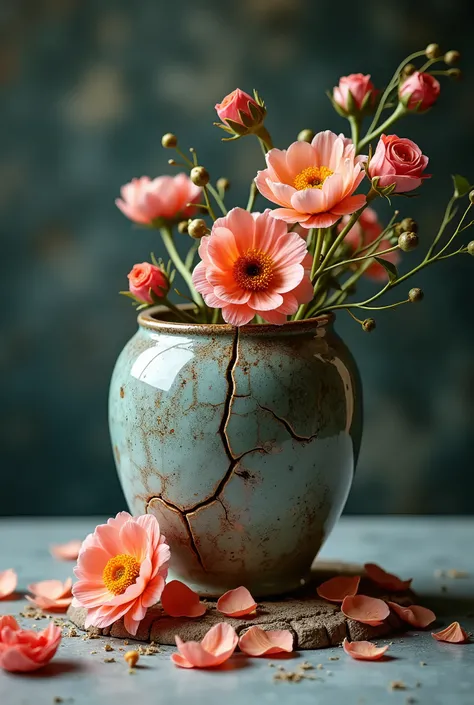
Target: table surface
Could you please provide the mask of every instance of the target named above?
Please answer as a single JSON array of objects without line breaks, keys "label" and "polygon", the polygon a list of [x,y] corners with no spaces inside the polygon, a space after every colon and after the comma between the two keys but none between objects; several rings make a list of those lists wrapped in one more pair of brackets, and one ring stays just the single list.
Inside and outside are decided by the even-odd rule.
[{"label": "table surface", "polygon": [[[139,701],[141,705],[156,705],[161,702],[184,703],[206,701],[206,705],[234,705],[246,701],[249,705],[284,702],[305,705],[375,705],[415,703],[422,705],[474,705],[474,643],[463,645],[442,644],[434,640],[429,632],[404,634],[391,639],[390,660],[368,663],[353,661],[339,648],[300,652],[290,659],[279,661],[273,657],[274,668],[269,667],[269,659],[246,659],[239,654],[218,671],[180,670],[169,661],[173,647],[162,647],[162,653],[141,657],[141,667],[131,676],[123,660],[122,641],[107,638],[85,641],[81,638],[64,638],[56,657],[46,668],[25,676],[0,672],[0,705],[43,705],[61,702],[77,705],[117,705]],[[474,519],[430,517],[343,517],[320,553],[321,558],[360,563],[376,562],[405,578],[413,576],[419,603],[435,609],[440,627],[458,619],[467,631],[474,631]],[[101,521],[89,518],[80,519],[0,519],[0,570],[13,567],[19,574],[19,592],[24,592],[30,582],[48,578],[64,579],[72,574],[73,564],[55,561],[48,552],[49,545],[83,537]],[[274,682],[275,668],[281,665],[291,672],[303,661],[324,667],[309,672],[319,679],[296,682]],[[14,601],[0,601],[0,613],[18,614],[26,604],[22,596]],[[440,578],[439,573],[450,569],[469,572],[469,577],[461,579]],[[400,680],[407,688],[393,691],[389,683]],[[112,644],[115,653],[104,652],[104,644]],[[38,629],[46,625],[46,619],[34,622]],[[116,657],[116,663],[105,663],[104,658]],[[20,619],[25,626],[30,620]]]}]

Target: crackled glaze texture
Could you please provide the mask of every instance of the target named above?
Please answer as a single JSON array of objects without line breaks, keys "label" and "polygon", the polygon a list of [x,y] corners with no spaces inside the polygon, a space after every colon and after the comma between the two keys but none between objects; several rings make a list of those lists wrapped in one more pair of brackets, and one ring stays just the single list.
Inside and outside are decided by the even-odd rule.
[{"label": "crackled glaze texture", "polygon": [[216,595],[244,583],[255,595],[270,595],[292,590],[308,577],[311,563],[341,513],[352,482],[361,436],[361,390],[354,361],[327,318],[275,326],[248,326],[238,330],[225,326],[162,323],[149,312],[139,315],[139,330],[121,352],[112,377],[109,402],[111,435],[118,472],[130,509],[134,514],[153,513],[157,517],[172,549],[171,573],[204,595]]}]

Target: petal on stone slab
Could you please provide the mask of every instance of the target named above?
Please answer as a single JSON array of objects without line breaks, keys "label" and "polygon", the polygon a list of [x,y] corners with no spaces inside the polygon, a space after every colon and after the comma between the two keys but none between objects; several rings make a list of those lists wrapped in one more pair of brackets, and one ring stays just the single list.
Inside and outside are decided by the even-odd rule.
[{"label": "petal on stone slab", "polygon": [[166,584],[161,597],[161,603],[164,611],[169,615],[173,617],[190,617],[192,618],[202,616],[206,611],[206,605],[200,602],[199,595],[192,590],[185,584],[177,580],[173,580]]},{"label": "petal on stone slab", "polygon": [[344,598],[348,596],[353,596],[357,594],[360,581],[360,576],[337,576],[326,581],[317,588],[317,594],[324,599],[331,602],[343,602]]},{"label": "petal on stone slab", "polygon": [[397,576],[387,572],[382,568],[376,564],[368,563],[364,565],[366,573],[371,580],[381,587],[395,592],[407,590],[411,586],[412,579],[402,580]]},{"label": "petal on stone slab", "polygon": [[222,595],[217,602],[217,610],[229,617],[241,617],[250,614],[256,610],[257,606],[254,599],[246,587],[242,586],[229,591]]},{"label": "petal on stone slab", "polygon": [[388,605],[382,600],[364,595],[357,595],[344,598],[341,608],[341,610],[345,616],[356,621],[373,626],[378,626],[389,616],[390,612]]},{"label": "petal on stone slab", "polygon": [[435,613],[431,610],[422,606],[416,605],[410,605],[409,607],[405,607],[396,603],[388,601],[387,603],[394,612],[405,622],[416,628],[425,628],[434,622],[436,619]]}]

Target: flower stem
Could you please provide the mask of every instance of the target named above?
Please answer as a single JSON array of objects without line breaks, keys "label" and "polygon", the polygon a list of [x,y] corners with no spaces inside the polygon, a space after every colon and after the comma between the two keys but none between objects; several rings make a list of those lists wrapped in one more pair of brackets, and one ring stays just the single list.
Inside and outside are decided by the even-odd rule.
[{"label": "flower stem", "polygon": [[187,285],[193,299],[200,308],[203,304],[201,296],[197,293],[193,285],[191,272],[187,268],[181,258],[175,246],[172,234],[171,229],[165,227],[160,229],[161,235],[169,256],[175,267],[182,277]]},{"label": "flower stem", "polygon": [[187,322],[196,323],[196,319],[186,312],[180,309],[176,306],[166,297],[163,300],[164,305],[168,307],[178,318],[178,320],[180,319]]},{"label": "flower stem", "polygon": [[270,134],[266,128],[262,124],[255,133],[261,143],[264,154],[273,148],[273,143]]},{"label": "flower stem", "polygon": [[250,190],[248,202],[246,208],[247,211],[251,212],[253,209],[257,195],[258,195],[258,190],[254,181],[252,181],[250,188]]},{"label": "flower stem", "polygon": [[360,133],[360,119],[354,116],[349,116],[349,120],[351,128],[351,133],[352,141],[355,147],[355,151],[357,155],[359,145]]},{"label": "flower stem", "polygon": [[399,249],[398,243],[397,245],[381,251],[377,251],[372,254],[372,253],[350,259],[337,262],[336,263],[325,268],[322,273],[341,266],[350,265],[355,262],[370,259],[375,256],[379,256],[393,252]]},{"label": "flower stem", "polygon": [[207,188],[213,197],[216,203],[224,216],[228,213],[227,209],[222,199],[216,189],[209,183],[208,185],[207,183]]},{"label": "flower stem", "polygon": [[360,141],[358,146],[360,150],[361,149],[368,144],[375,138],[381,134],[397,120],[408,112],[404,105],[400,101],[391,116],[380,126],[376,129],[371,132],[368,132],[364,138]]}]

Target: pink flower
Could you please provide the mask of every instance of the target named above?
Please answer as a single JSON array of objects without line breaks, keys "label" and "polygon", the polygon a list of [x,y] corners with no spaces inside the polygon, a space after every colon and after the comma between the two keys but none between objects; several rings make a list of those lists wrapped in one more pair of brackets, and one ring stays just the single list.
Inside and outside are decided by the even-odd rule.
[{"label": "pink flower", "polygon": [[184,668],[205,668],[216,667],[228,660],[235,650],[238,642],[238,637],[234,629],[230,624],[221,622],[215,625],[207,632],[201,642],[189,641],[191,642],[184,642],[177,636],[175,637],[178,650],[179,653],[172,653],[171,660],[178,666]]},{"label": "pink flower", "polygon": [[249,106],[252,105],[258,113],[262,109],[251,96],[240,89],[237,88],[223,99],[222,103],[214,105],[220,119],[225,123],[230,120],[244,126],[244,124],[241,113],[253,120],[254,120]]},{"label": "pink flower", "polygon": [[0,571],[0,599],[7,598],[13,594],[17,586],[17,576],[16,572],[12,569],[8,569],[4,571]]},{"label": "pink flower", "polygon": [[142,301],[148,303],[152,303],[153,301],[150,290],[159,298],[163,298],[169,291],[169,282],[164,272],[158,266],[145,262],[134,265],[134,266],[127,276],[129,280],[129,289],[132,294]]},{"label": "pink flower", "polygon": [[343,215],[350,214],[362,207],[366,200],[365,195],[352,195],[364,177],[362,163],[367,157],[356,156],[353,143],[342,135],[337,136],[329,130],[316,135],[310,144],[306,142],[295,142],[286,150],[271,149],[266,156],[268,168],[258,172],[255,182],[261,194],[271,201],[283,207],[271,211],[273,217],[289,223],[299,222],[304,228],[323,227],[330,227]]},{"label": "pink flower", "polygon": [[173,177],[169,176],[161,176],[152,180],[148,177],[135,178],[121,188],[121,199],[116,199],[115,203],[125,216],[136,223],[151,226],[156,220],[175,221],[191,217],[197,210],[193,207],[188,207],[187,203],[197,203],[201,195],[201,189],[194,184],[186,174],[181,173]]},{"label": "pink flower", "polygon": [[193,282],[208,306],[222,309],[224,320],[234,326],[248,324],[257,313],[270,323],[283,324],[287,319],[287,315],[295,313],[301,303],[308,303],[312,298],[313,292],[307,269],[311,267],[311,258],[307,252],[305,240],[295,233],[288,233],[287,226],[271,217],[272,212],[267,210],[263,213],[250,213],[241,208],[234,208],[226,216],[215,221],[210,235],[201,239],[199,253],[202,260],[193,271]]},{"label": "pink flower", "polygon": [[[344,243],[354,252],[360,247],[364,247],[377,239],[382,232],[383,228],[378,219],[377,212],[368,206],[362,213],[358,220],[349,231],[344,239]],[[364,275],[375,281],[383,281],[387,279],[387,273],[383,266],[374,260],[371,265],[365,270]],[[400,262],[400,254],[398,250],[394,250],[393,252],[382,255],[382,258],[396,265]],[[379,244],[375,253],[388,249],[392,246],[389,240],[383,239]],[[345,216],[342,220],[338,227],[339,233],[349,221],[349,216]],[[368,253],[364,252],[360,255]]]},{"label": "pink flower", "polygon": [[28,585],[28,589],[34,597],[26,596],[28,600],[44,611],[57,612],[66,612],[72,601],[72,591],[71,593],[72,581],[69,577],[64,583],[59,580],[46,580]]},{"label": "pink flower", "polygon": [[126,512],[121,512],[114,518],[109,519],[107,524],[100,525],[84,540],[74,572],[78,580],[73,587],[73,605],[87,608],[86,626],[107,627],[123,616],[125,627],[134,636],[149,607],[157,603],[161,597],[167,574],[170,551],[155,516],[145,515],[135,518]]},{"label": "pink flower", "polygon": [[400,138],[395,135],[382,135],[369,165],[369,174],[371,179],[378,177],[378,188],[385,188],[395,184],[394,193],[408,192],[417,188],[429,175],[423,173],[428,163],[428,157],[422,154],[421,149],[412,141],[406,138]]},{"label": "pink flower", "polygon": [[374,104],[376,95],[376,90],[370,76],[358,73],[346,76],[340,78],[338,86],[333,89],[333,100],[342,108],[345,113],[350,114],[349,92],[352,96],[354,107],[359,111]]},{"label": "pink flower", "polygon": [[409,110],[414,110],[418,112],[422,112],[430,108],[438,99],[440,92],[440,84],[438,80],[430,74],[416,71],[413,74],[406,78],[399,88],[399,97]]},{"label": "pink flower", "polygon": [[36,670],[46,665],[52,658],[56,652],[61,640],[61,629],[51,622],[46,629],[38,633],[32,630],[22,630],[13,616],[0,616],[0,667],[10,672],[24,672]]}]

